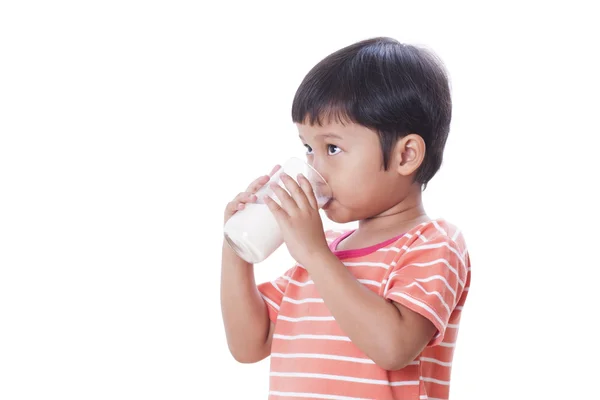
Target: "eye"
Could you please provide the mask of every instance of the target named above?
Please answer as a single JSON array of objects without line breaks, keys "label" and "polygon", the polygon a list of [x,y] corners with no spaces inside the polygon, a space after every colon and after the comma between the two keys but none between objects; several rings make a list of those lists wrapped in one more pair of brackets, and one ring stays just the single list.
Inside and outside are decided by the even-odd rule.
[{"label": "eye", "polygon": [[311,155],[313,151],[311,147],[309,145],[305,144],[304,146],[305,146],[307,150],[306,153],[307,155]]},{"label": "eye", "polygon": [[328,153],[329,155],[333,155],[337,154],[342,151],[341,150],[338,146],[329,144],[331,145],[328,145]]}]

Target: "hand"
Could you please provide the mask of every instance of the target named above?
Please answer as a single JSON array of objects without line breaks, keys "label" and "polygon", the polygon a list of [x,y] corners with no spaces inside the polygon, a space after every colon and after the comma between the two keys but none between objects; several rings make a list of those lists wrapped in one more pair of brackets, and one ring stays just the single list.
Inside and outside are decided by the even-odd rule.
[{"label": "hand", "polygon": [[293,258],[304,267],[315,257],[330,251],[324,234],[322,220],[319,213],[319,207],[310,183],[302,174],[298,178],[299,184],[286,174],[282,173],[281,178],[288,192],[274,182],[271,187],[280,202],[281,206],[274,200],[266,195],[265,202],[275,217],[282,232],[288,250]]},{"label": "hand", "polygon": [[226,205],[224,216],[224,223],[226,223],[235,213],[244,209],[246,203],[252,203],[257,200],[255,193],[261,188],[269,181],[271,176],[280,169],[280,166],[275,166],[269,175],[265,175],[260,177],[251,183],[245,191],[238,194],[231,202]]}]

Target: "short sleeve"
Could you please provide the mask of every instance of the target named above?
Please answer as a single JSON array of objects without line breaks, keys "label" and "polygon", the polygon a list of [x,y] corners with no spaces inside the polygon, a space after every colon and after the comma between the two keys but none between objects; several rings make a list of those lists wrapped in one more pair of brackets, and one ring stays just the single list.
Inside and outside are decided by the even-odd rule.
[{"label": "short sleeve", "polygon": [[462,255],[460,247],[447,236],[440,235],[428,241],[419,241],[416,245],[405,248],[393,262],[383,293],[384,298],[394,301],[425,317],[432,322],[437,329],[437,333],[428,346],[434,346],[442,342],[450,317],[463,293],[468,272],[468,267]]},{"label": "short sleeve", "polygon": [[279,277],[274,280],[265,282],[258,285],[257,287],[267,306],[270,320],[275,322],[279,313],[280,306],[288,285],[290,277],[291,277],[295,267],[285,272],[285,274]]}]

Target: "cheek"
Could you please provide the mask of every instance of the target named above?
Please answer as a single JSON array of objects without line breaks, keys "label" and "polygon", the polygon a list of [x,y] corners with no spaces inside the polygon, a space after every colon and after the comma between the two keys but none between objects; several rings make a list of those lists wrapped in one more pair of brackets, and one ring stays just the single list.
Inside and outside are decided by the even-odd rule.
[{"label": "cheek", "polygon": [[372,200],[374,195],[378,190],[377,175],[369,171],[349,170],[348,173],[341,174],[336,179],[335,186],[333,187],[334,193],[334,198],[343,206],[350,209],[363,209],[368,206]]}]

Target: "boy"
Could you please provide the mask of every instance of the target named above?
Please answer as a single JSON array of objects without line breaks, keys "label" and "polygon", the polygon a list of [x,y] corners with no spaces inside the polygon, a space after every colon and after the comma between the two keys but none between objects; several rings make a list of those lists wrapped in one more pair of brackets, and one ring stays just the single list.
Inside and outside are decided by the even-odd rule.
[{"label": "boy", "polygon": [[[384,37],[357,42],[326,57],[309,72],[297,90],[291,114],[297,126],[310,164],[319,171],[332,188],[333,198],[323,209],[328,218],[340,224],[358,220],[358,229],[344,232],[324,231],[310,183],[300,176],[297,183],[288,176],[284,182],[290,194],[279,188],[273,187],[282,204],[266,201],[282,230],[286,246],[297,264],[276,280],[255,285],[253,267],[237,257],[227,244],[223,245],[221,301],[227,340],[231,353],[239,362],[252,363],[271,355],[270,399],[448,399],[450,372],[462,307],[466,300],[470,279],[470,262],[463,236],[455,226],[442,219],[430,219],[423,208],[421,193],[440,166],[451,119],[451,98],[447,76],[439,60],[428,51]],[[252,194],[269,180],[264,175],[226,206],[225,220],[257,198]]]}]

